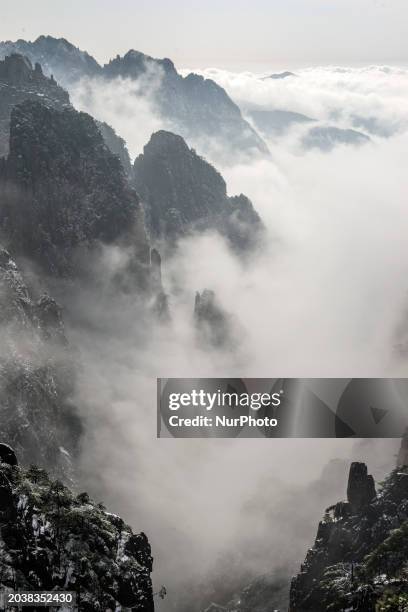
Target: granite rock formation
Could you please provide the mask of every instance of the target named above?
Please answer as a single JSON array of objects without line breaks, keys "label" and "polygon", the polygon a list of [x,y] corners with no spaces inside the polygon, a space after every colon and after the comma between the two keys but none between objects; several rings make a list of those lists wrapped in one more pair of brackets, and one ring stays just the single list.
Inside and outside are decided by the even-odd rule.
[{"label": "granite rock formation", "polygon": [[375,485],[373,477],[367,473],[367,467],[364,463],[356,462],[352,462],[350,469],[347,491],[347,498],[353,512],[358,511],[367,506],[376,496]]},{"label": "granite rock formation", "polygon": [[145,533],[134,534],[121,518],[106,511],[102,504],[97,504],[85,493],[75,495],[59,481],[50,479],[47,472],[33,465],[27,470],[0,462],[0,525],[1,532],[0,583],[2,595],[9,590],[35,590],[42,591],[61,590],[77,592],[80,612],[93,612],[97,610],[116,610],[125,608],[137,612],[153,612],[154,608],[151,578],[153,560],[149,543]]},{"label": "granite rock formation", "polygon": [[73,459],[78,448],[81,426],[72,398],[74,389],[75,371],[65,334],[60,307],[49,295],[41,295],[37,301],[28,289],[20,271],[8,252],[3,249],[0,253],[0,308],[1,316],[0,327],[1,341],[0,364],[0,437],[16,450],[23,464],[35,463],[52,470],[55,475],[70,481],[74,476]]},{"label": "granite rock formation", "polygon": [[[43,74],[42,67],[38,62],[33,66],[29,58],[19,54],[13,54],[0,61],[0,157],[8,154],[9,146],[10,120],[12,109],[16,106],[26,101],[37,101],[50,108],[61,110],[71,107],[68,92],[58,85],[53,77],[48,77]],[[111,152],[118,156],[127,175],[131,174],[132,169],[129,155],[124,140],[116,134],[112,127],[103,122],[97,122],[105,143]]]},{"label": "granite rock formation", "polygon": [[9,140],[10,118],[12,110],[15,106],[27,100],[38,101],[48,107],[62,109],[70,105],[68,93],[57,84],[54,79],[47,78],[43,73],[40,64],[36,63],[33,67],[29,59],[17,54],[13,54],[0,61],[0,157],[8,153]]},{"label": "granite rock formation", "polygon": [[353,463],[350,470],[348,489],[348,499],[328,508],[323,519],[319,524],[315,544],[308,552],[299,574],[292,581],[290,595],[290,612],[322,612],[328,610],[339,612],[346,610],[353,612],[374,612],[378,610],[406,610],[408,606],[408,536],[408,472],[406,467],[395,469],[382,484],[379,492],[375,495],[372,478],[367,475],[367,467],[360,463]]},{"label": "granite rock formation", "polygon": [[397,458],[397,464],[396,462],[397,467],[399,467],[408,466],[408,429],[407,429],[404,434],[402,438],[400,447]]},{"label": "granite rock formation", "polygon": [[254,247],[261,236],[263,225],[251,202],[243,195],[228,197],[225,181],[216,169],[189,147],[182,137],[166,131],[160,131],[152,135],[143,152],[134,162],[134,185],[142,200],[145,211],[147,228],[153,240],[172,242],[195,231],[216,230],[228,239],[232,246],[241,252]]},{"label": "granite rock formation", "polygon": [[149,246],[145,235],[143,221],[137,195],[129,185],[118,157],[106,147],[96,122],[87,114],[78,112],[71,108],[60,110],[51,109],[37,102],[25,102],[13,108],[11,116],[9,154],[0,166],[0,224],[7,241],[7,247],[15,256],[26,257],[37,264],[45,274],[53,276],[73,276],[81,267],[80,249],[89,249],[100,243],[111,244],[117,241],[134,247],[135,257],[142,267],[149,264]]},{"label": "granite rock formation", "polygon": [[201,293],[197,292],[195,297],[194,314],[194,318],[198,334],[199,342],[205,347],[226,348],[232,344],[233,333],[233,329],[231,317],[219,304],[213,291],[206,289]]}]

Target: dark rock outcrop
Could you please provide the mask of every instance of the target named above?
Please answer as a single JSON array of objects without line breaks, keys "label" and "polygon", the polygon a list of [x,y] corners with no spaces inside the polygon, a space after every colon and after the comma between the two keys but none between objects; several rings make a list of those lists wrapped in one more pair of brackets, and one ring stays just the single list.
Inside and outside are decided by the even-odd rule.
[{"label": "dark rock outcrop", "polygon": [[69,94],[53,80],[44,76],[40,64],[36,63],[34,67],[28,58],[14,54],[0,61],[0,157],[7,154],[9,145],[9,138],[10,118],[12,110],[15,106],[27,100],[38,101],[48,107],[62,109],[69,105]]},{"label": "dark rock outcrop", "polygon": [[161,131],[153,134],[142,155],[137,158],[134,165],[134,185],[145,207],[146,221],[147,227],[153,240],[165,240],[171,242],[194,231],[216,230],[226,237],[237,250],[242,251],[254,247],[259,239],[263,226],[249,199],[244,196],[228,197],[225,181],[215,168],[208,163],[186,144],[182,137],[166,131]]},{"label": "dark rock outcrop", "polygon": [[367,466],[363,463],[357,462],[353,462],[350,468],[347,492],[347,498],[352,510],[356,512],[368,505],[376,496],[375,485],[373,477],[367,473]]},{"label": "dark rock outcrop", "polygon": [[[406,468],[395,469],[383,483],[379,494],[375,497],[372,479],[368,476],[365,464],[355,463],[351,466],[348,490],[349,502],[341,502],[328,508],[323,519],[319,524],[315,545],[308,552],[300,572],[292,581],[290,595],[290,612],[323,612],[327,610],[338,612],[345,610],[356,612],[373,612],[377,610],[405,610],[408,605],[408,577],[406,573],[406,565],[408,557],[408,472]],[[362,493],[357,492],[360,485]]]},{"label": "dark rock outcrop", "polygon": [[9,445],[2,443],[0,443],[0,463],[5,463],[9,465],[14,466],[18,464],[17,458],[14,451]]},{"label": "dark rock outcrop", "polygon": [[52,591],[57,590],[75,591],[78,595],[78,605],[81,612],[93,612],[97,610],[117,610],[121,605],[135,612],[153,612],[154,608],[151,575],[153,561],[148,540],[144,533],[133,534],[131,528],[119,517],[106,511],[102,504],[97,504],[85,493],[76,496],[58,480],[51,480],[45,471],[34,466],[26,470],[0,463],[0,521],[2,548],[0,559],[0,589]]},{"label": "dark rock outcrop", "polygon": [[407,429],[404,434],[402,438],[400,448],[398,453],[396,465],[399,467],[408,466],[408,429]]},{"label": "dark rock outcrop", "polygon": [[219,304],[213,291],[206,289],[201,294],[197,292],[195,298],[194,313],[194,317],[200,343],[204,346],[213,347],[224,348],[231,344],[233,335],[232,330],[231,318]]},{"label": "dark rock outcrop", "polygon": [[0,168],[0,222],[9,249],[16,255],[26,257],[38,264],[43,271],[52,276],[71,276],[82,267],[80,249],[86,249],[82,255],[86,260],[86,250],[100,243],[108,244],[118,241],[134,247],[135,258],[142,266],[148,264],[150,251],[145,234],[141,211],[136,193],[129,185],[118,157],[112,154],[105,145],[97,124],[89,115],[67,108],[61,111],[49,108],[37,102],[26,102],[13,109],[11,118],[9,155]]}]

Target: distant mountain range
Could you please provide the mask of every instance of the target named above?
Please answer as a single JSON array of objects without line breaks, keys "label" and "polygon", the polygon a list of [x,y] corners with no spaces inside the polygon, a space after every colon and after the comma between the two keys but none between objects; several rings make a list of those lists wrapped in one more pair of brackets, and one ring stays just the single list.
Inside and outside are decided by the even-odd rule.
[{"label": "distant mountain range", "polygon": [[344,129],[333,126],[315,126],[310,129],[303,138],[302,141],[303,146],[307,149],[317,148],[323,151],[331,151],[337,144],[355,145],[353,146],[360,145],[370,142],[370,138],[363,133],[352,129]]},{"label": "distant mountain range", "polygon": [[0,43],[0,58],[17,52],[30,59],[32,63],[40,63],[45,74],[52,76],[63,86],[70,90],[83,78],[112,80],[117,78],[135,80],[156,78],[159,83],[158,87],[148,93],[156,113],[172,125],[172,130],[186,138],[194,147],[212,149],[216,144],[226,161],[243,154],[268,156],[268,148],[262,139],[243,117],[240,110],[223,89],[213,81],[192,73],[185,77],[181,76],[170,59],[155,59],[138,51],[131,50],[122,57],[118,56],[102,67],[89,53],[77,48],[65,39],[58,39],[48,36],[41,36],[33,42],[22,40],[14,42],[9,41]]},{"label": "distant mountain range", "polygon": [[329,152],[337,145],[345,144],[354,146],[363,144],[370,141],[370,137],[362,132],[352,129],[323,124],[308,116],[300,113],[278,109],[274,110],[250,109],[245,112],[251,120],[258,131],[267,139],[274,139],[285,135],[292,128],[298,126],[305,128],[301,137],[301,145],[305,150],[318,149],[325,152]]},{"label": "distant mountain range", "polygon": [[265,77],[261,77],[265,80],[271,79],[276,80],[280,80],[285,79],[289,77],[296,77],[297,75],[292,72],[288,71],[284,71],[279,73],[274,73]]},{"label": "distant mountain range", "polygon": [[285,133],[291,127],[298,124],[312,123],[316,120],[303,114],[284,110],[258,110],[254,109],[247,112],[247,114],[252,120],[258,130],[268,138],[272,138]]}]

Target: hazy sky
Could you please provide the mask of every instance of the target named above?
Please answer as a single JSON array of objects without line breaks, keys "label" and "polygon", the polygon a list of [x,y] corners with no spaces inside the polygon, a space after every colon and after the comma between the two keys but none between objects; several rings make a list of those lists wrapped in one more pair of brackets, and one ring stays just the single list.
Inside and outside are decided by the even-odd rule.
[{"label": "hazy sky", "polygon": [[44,33],[65,37],[81,48],[85,48],[100,61],[105,61],[118,53],[123,54],[131,47],[157,57],[170,56],[179,67],[209,66],[247,68],[258,66],[290,67],[320,63],[408,63],[408,0],[69,0],[0,0],[0,39],[26,38],[31,40]]}]

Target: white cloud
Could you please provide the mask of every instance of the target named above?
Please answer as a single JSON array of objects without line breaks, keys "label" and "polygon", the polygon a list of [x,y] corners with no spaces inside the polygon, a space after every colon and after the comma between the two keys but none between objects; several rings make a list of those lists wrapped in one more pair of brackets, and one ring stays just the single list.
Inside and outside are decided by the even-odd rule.
[{"label": "white cloud", "polygon": [[[267,110],[284,110],[302,113],[313,118],[338,124],[342,127],[351,127],[351,115],[358,115],[364,118],[376,117],[387,128],[406,129],[408,124],[408,108],[406,102],[408,95],[408,69],[403,67],[381,66],[371,66],[359,68],[327,66],[307,68],[295,72],[297,76],[283,79],[265,79],[268,73],[258,74],[247,72],[234,72],[218,69],[209,69],[196,71],[207,78],[211,78],[221,85],[242,108],[261,108]],[[191,72],[185,69],[184,73]]]},{"label": "white cloud", "polygon": [[152,133],[163,127],[163,121],[154,110],[153,95],[159,86],[160,76],[159,72],[153,73],[149,71],[145,76],[136,81],[129,79],[117,78],[113,80],[95,79],[83,79],[70,89],[71,102],[77,110],[83,111],[88,113],[98,120],[106,122],[114,128],[118,135],[125,139],[132,160],[143,151],[143,147],[148,141]]},{"label": "white cloud", "polygon": [[[269,543],[266,556],[246,559],[248,571],[256,565],[260,573],[277,568],[273,547],[282,545],[282,529],[287,529],[288,563],[300,562],[298,549],[290,559],[292,532],[310,544],[315,533],[305,532],[290,507],[286,508],[285,525],[262,522],[262,529],[253,529],[242,509],[249,497],[257,502],[259,491],[271,486],[266,502],[279,514],[286,490],[309,484],[332,456],[376,461],[379,446],[355,447],[353,440],[156,440],[156,376],[232,376],[359,377],[404,375],[406,367],[391,357],[395,328],[406,306],[408,261],[405,154],[408,138],[402,127],[407,115],[403,102],[407,89],[407,73],[396,69],[369,68],[356,70],[320,69],[301,71],[299,78],[270,83],[251,75],[209,71],[240,103],[298,111],[327,120],[338,109],[343,119],[357,113],[378,116],[382,122],[396,121],[402,132],[388,139],[376,138],[364,147],[339,146],[328,154],[314,151],[299,155],[290,136],[270,143],[272,159],[222,169],[231,195],[242,191],[250,197],[267,225],[269,241],[262,254],[245,264],[238,262],[221,239],[211,234],[183,241],[177,255],[162,266],[174,320],[170,327],[150,326],[138,311],[133,295],[125,299],[90,295],[86,311],[92,314],[92,333],[70,328],[74,343],[80,347],[84,365],[80,395],[89,429],[82,457],[85,483],[136,528],[145,529],[152,541],[155,558],[155,581],[165,581],[172,595],[158,609],[171,611],[176,594],[193,588],[222,552],[241,550],[248,541],[261,551]],[[203,351],[197,347],[192,322],[194,291],[213,288],[224,307],[236,315],[244,332],[237,353]],[[133,151],[140,147],[138,129],[145,129],[127,82],[119,92],[108,90],[92,103],[132,146]],[[388,468],[393,461],[394,440],[381,445]],[[318,498],[306,514],[317,523],[323,503]],[[78,309],[84,309],[84,295],[80,295]]]}]

